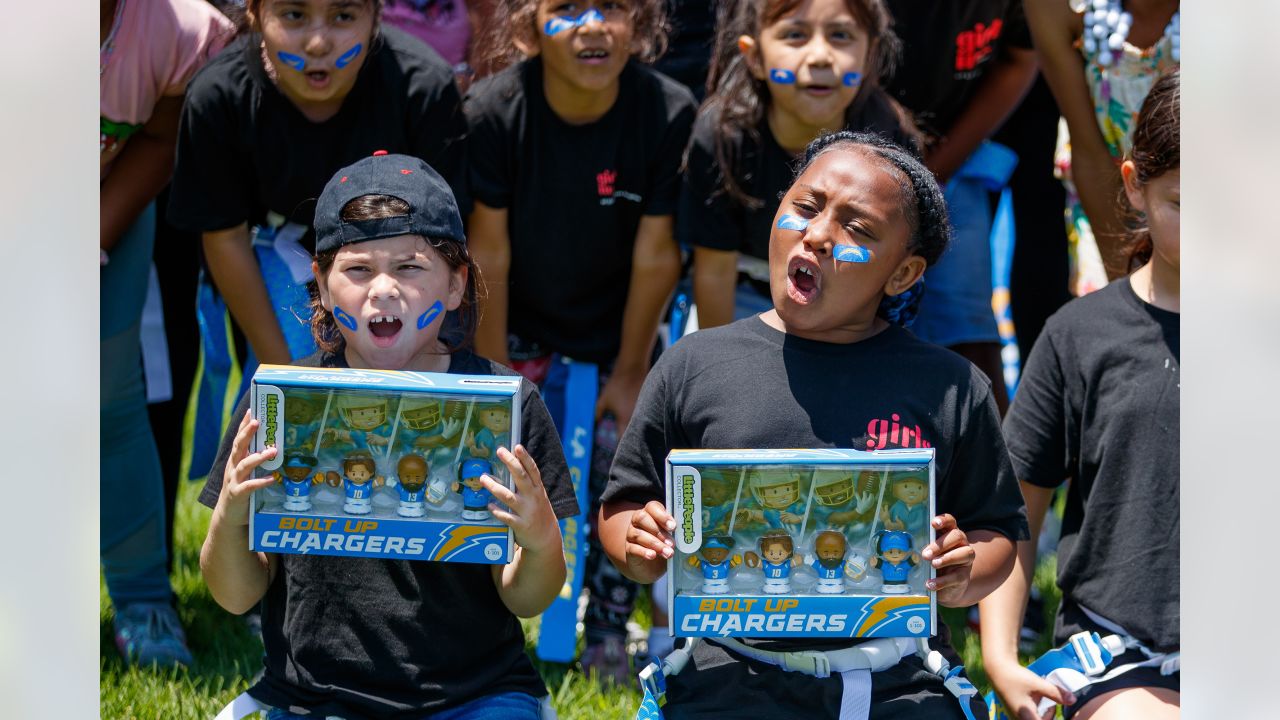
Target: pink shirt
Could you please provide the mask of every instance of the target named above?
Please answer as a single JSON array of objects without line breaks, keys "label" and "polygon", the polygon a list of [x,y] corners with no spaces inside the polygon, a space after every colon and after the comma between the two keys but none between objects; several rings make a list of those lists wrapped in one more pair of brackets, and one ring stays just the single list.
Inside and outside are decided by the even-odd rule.
[{"label": "pink shirt", "polygon": [[190,79],[201,66],[230,40],[234,31],[233,24],[205,0],[119,0],[109,39],[100,49],[100,179],[106,176],[112,161],[124,146],[128,137],[149,119],[160,97],[182,96]]},{"label": "pink shirt", "polygon": [[423,0],[395,0],[384,3],[381,21],[392,25],[418,38],[431,47],[451,65],[456,65],[464,60],[471,33],[471,29],[465,0],[437,0],[430,2]]}]

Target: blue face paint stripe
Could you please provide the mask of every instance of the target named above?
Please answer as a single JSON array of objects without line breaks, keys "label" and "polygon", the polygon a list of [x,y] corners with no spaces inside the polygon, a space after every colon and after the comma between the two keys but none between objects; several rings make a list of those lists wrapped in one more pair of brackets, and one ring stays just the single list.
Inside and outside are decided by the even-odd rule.
[{"label": "blue face paint stripe", "polygon": [[862,77],[860,73],[851,71],[844,74],[842,80],[844,85],[850,87],[856,87],[860,85]]},{"label": "blue face paint stripe", "polygon": [[836,262],[865,263],[869,262],[870,256],[869,251],[864,247],[858,245],[836,244],[833,249],[833,257]]},{"label": "blue face paint stripe", "polygon": [[802,218],[788,214],[783,214],[778,220],[776,226],[780,229],[802,231],[806,229],[808,225],[808,221]]},{"label": "blue face paint stripe", "polygon": [[793,84],[797,81],[794,71],[778,68],[772,68],[769,72],[769,77],[770,81],[779,84]]},{"label": "blue face paint stripe", "polygon": [[305,60],[303,57],[282,51],[277,51],[277,57],[287,65],[299,72],[303,72],[305,68]]},{"label": "blue face paint stripe", "polygon": [[363,48],[362,42],[357,44],[337,58],[334,65],[339,69],[345,68],[349,64],[360,54]]},{"label": "blue face paint stripe", "polygon": [[441,302],[437,300],[417,319],[417,329],[423,329],[428,325],[438,316],[443,312],[444,308]]},{"label": "blue face paint stripe", "polygon": [[563,31],[583,26],[593,20],[601,23],[605,22],[605,16],[596,8],[591,8],[575,17],[554,17],[545,23],[543,30],[547,36],[553,36]]},{"label": "blue face paint stripe", "polygon": [[354,332],[357,328],[357,323],[355,318],[339,307],[335,305],[333,313],[334,316],[337,321]]}]

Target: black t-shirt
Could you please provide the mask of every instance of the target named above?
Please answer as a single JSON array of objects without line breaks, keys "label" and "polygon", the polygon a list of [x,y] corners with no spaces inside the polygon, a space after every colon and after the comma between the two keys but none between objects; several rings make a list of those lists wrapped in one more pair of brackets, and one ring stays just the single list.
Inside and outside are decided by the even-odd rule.
[{"label": "black t-shirt", "polygon": [[[733,159],[734,178],[742,190],[763,204],[757,209],[749,209],[729,195],[723,186],[723,170],[717,157],[716,144],[719,110],[717,104],[709,104],[697,116],[689,146],[677,220],[677,237],[682,244],[738,252],[767,261],[769,238],[782,194],[792,185],[797,158],[780,147],[765,121],[758,124],[758,142],[746,133],[736,133],[729,137],[728,156]],[[868,95],[855,111],[847,129],[878,133],[910,149],[915,150],[914,139],[901,125],[888,97],[880,90]]]},{"label": "black t-shirt", "polygon": [[[1079,604],[1118,624],[1154,650],[1177,649],[1180,641],[1179,544],[1179,410],[1180,406],[1179,315],[1140,301],[1126,277],[1065,306],[1049,319],[1029,358],[1004,428],[1018,479],[1050,489],[1071,478],[1058,551],[1058,579],[1065,605]],[[1058,634],[1070,634],[1060,612]]]},{"label": "black t-shirt", "polygon": [[888,88],[901,104],[912,112],[921,130],[931,136],[945,135],[969,101],[983,73],[1006,47],[1032,49],[1032,43],[1020,0],[887,0],[894,19],[894,30],[903,42],[903,51]]},{"label": "black t-shirt", "polygon": [[[304,555],[280,554],[278,570],[262,601],[262,634],[265,651],[263,675],[249,692],[260,701],[278,707],[302,706],[316,716],[337,715],[346,718],[418,718],[490,694],[515,691],[542,697],[547,689],[525,652],[521,624],[502,602],[492,579],[491,565]],[[552,508],[560,519],[578,514],[577,502],[554,424],[533,383],[521,382],[522,442],[538,465]],[[236,426],[248,407],[248,395],[239,402],[199,500],[210,508],[216,505]],[[515,372],[466,351],[453,353],[449,373],[511,375]],[[347,367],[343,356],[317,353],[295,364],[314,367]]]},{"label": "black t-shirt", "polygon": [[[337,170],[379,150],[420,157],[448,180],[464,213],[471,207],[465,191],[464,158],[466,127],[459,96],[449,65],[425,44],[392,27],[383,27],[338,114],[321,123],[310,122],[270,81],[263,66],[259,35],[249,34],[235,40],[197,74],[190,83],[182,113],[168,214],[171,223],[184,230],[203,232],[264,223],[270,211],[309,228],[313,219],[314,201]],[[310,237],[303,244],[312,249]]]},{"label": "black t-shirt", "polygon": [[[664,352],[643,385],[632,420],[621,440],[601,502],[664,500],[665,459],[671,449],[730,448],[847,448],[866,450],[899,447],[933,447],[936,451],[936,509],[953,515],[962,531],[991,530],[1016,540],[1028,537],[1021,495],[1008,458],[988,380],[969,362],[949,351],[925,342],[895,325],[857,344],[834,344],[812,341],[781,333],[755,316],[724,326],[694,333]],[[846,646],[850,640],[751,640],[770,649]],[[949,643],[944,625],[939,638],[943,647]]]},{"label": "black t-shirt", "polygon": [[719,0],[666,0],[669,27],[667,51],[654,62],[655,69],[687,86],[699,99],[703,95],[715,38],[715,26]]},{"label": "black t-shirt", "polygon": [[642,215],[657,216],[674,214],[679,192],[679,169],[696,110],[692,96],[684,86],[633,60],[621,72],[619,96],[611,109],[596,122],[574,126],[563,121],[549,108],[543,93],[541,60],[534,58],[474,84],[464,103],[471,129],[469,178],[472,196],[489,207],[508,209],[510,249],[508,331],[533,344],[586,362],[613,362],[620,346],[623,311],[629,291],[633,249]]}]

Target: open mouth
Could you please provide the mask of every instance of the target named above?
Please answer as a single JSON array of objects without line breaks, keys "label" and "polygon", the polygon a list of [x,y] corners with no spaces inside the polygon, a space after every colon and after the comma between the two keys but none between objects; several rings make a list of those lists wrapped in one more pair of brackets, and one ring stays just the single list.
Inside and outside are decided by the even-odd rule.
[{"label": "open mouth", "polygon": [[795,302],[806,304],[813,301],[820,290],[819,276],[819,268],[813,263],[802,258],[797,258],[792,261],[788,275],[788,293]]},{"label": "open mouth", "polygon": [[394,343],[395,339],[402,328],[402,321],[393,315],[379,315],[369,320],[368,327],[373,339],[374,344],[379,347],[389,347]]},{"label": "open mouth", "polygon": [[329,83],[330,77],[330,73],[325,70],[308,70],[305,74],[309,85],[315,88],[323,88]]},{"label": "open mouth", "polygon": [[609,51],[602,49],[588,49],[577,52],[577,58],[589,64],[597,64],[605,62],[610,56]]},{"label": "open mouth", "polygon": [[821,97],[827,96],[835,92],[835,87],[830,85],[818,84],[810,84],[800,87],[802,91],[808,94]]}]

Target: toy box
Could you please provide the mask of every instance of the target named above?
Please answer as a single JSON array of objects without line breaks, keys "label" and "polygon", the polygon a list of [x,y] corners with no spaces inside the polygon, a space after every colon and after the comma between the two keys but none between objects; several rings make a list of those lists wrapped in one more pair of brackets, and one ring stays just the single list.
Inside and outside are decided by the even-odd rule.
[{"label": "toy box", "polygon": [[264,365],[256,371],[251,384],[251,409],[260,423],[252,450],[275,446],[279,452],[259,469],[275,474],[278,483],[254,493],[250,518],[250,545],[255,551],[497,564],[510,562],[514,542],[507,527],[492,517],[487,506],[496,499],[477,480],[485,472],[510,487],[510,476],[495,451],[520,442],[520,378],[399,371],[316,368]]},{"label": "toy box", "polygon": [[730,636],[753,637],[930,637],[936,630],[936,600],[924,585],[935,573],[918,553],[935,538],[930,519],[934,514],[934,449],[866,451],[827,449],[823,450],[674,450],[666,461],[667,504],[676,520],[674,555],[669,562],[668,600],[673,634],[684,637]]}]

